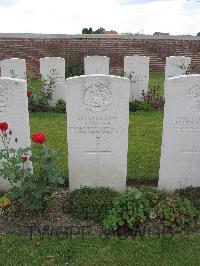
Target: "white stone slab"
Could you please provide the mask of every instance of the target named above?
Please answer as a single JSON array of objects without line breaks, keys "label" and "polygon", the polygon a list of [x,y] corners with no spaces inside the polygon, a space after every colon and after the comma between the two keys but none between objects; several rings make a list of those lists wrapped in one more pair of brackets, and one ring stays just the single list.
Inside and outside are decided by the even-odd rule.
[{"label": "white stone slab", "polygon": [[45,80],[49,80],[49,76],[54,77],[56,78],[56,82],[65,82],[65,59],[60,57],[47,57],[43,58],[40,58],[40,73]]},{"label": "white stone slab", "polygon": [[140,101],[141,100],[143,99],[142,93],[144,90],[145,94],[148,90],[149,76],[149,64],[150,58],[145,56],[139,56],[135,55],[137,56],[126,56],[124,59],[124,76],[130,79],[130,97],[129,101],[132,102],[136,100]]},{"label": "white stone slab", "polygon": [[165,106],[164,115],[163,132],[161,153],[160,168],[159,187],[173,192],[175,189],[190,186],[200,186],[200,75],[191,75],[189,76],[185,75],[167,79],[165,83]]},{"label": "white stone slab", "polygon": [[191,59],[190,57],[180,56],[171,56],[166,58],[165,74],[165,78],[172,77],[176,76],[183,75],[185,74],[186,70],[191,63]]},{"label": "white stone slab", "polygon": [[5,59],[0,62],[1,73],[1,77],[8,77],[22,79],[26,79],[26,64],[25,59],[13,58],[9,58],[11,59]]},{"label": "white stone slab", "polygon": [[55,82],[54,87],[52,93],[52,100],[49,101],[49,105],[51,106],[55,106],[56,102],[60,99],[66,100],[65,93],[65,60],[64,58],[56,57],[46,57],[44,58],[40,58],[40,73],[42,77],[42,79],[46,80],[47,82],[48,83],[50,79],[54,79]]},{"label": "white stone slab", "polygon": [[110,75],[109,74],[109,57],[103,56],[86,56],[88,57],[84,57],[84,71],[85,75],[98,74]]},{"label": "white stone slab", "polygon": [[[0,122],[7,122],[9,125],[9,129],[11,129],[13,133],[12,135],[10,147],[17,148],[24,148],[29,147],[31,143],[30,141],[30,137],[29,116],[28,109],[27,88],[27,84],[25,80],[14,79],[10,78],[0,78]],[[0,179],[0,191],[7,191],[10,187],[9,182],[1,178]],[[26,167],[31,167],[30,161],[25,162]],[[18,142],[15,144],[15,138],[18,138]],[[0,143],[0,148],[2,148],[2,143]]]},{"label": "white stone slab", "polygon": [[105,75],[89,75],[77,77],[67,79],[66,84],[68,113],[67,111],[68,133],[68,154],[69,176],[69,185],[71,190],[82,186],[95,187],[109,187],[121,191],[125,190],[126,186],[127,162],[128,138],[129,109],[128,104],[129,100],[130,86],[129,80],[125,78]]}]

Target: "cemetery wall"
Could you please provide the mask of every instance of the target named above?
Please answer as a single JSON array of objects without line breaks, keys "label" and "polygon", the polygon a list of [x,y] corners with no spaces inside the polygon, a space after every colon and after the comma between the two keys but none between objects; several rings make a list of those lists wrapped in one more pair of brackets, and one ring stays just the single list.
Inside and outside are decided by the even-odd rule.
[{"label": "cemetery wall", "polygon": [[39,74],[39,59],[43,57],[62,57],[71,62],[78,64],[83,63],[84,56],[91,55],[102,55],[110,57],[110,73],[114,73],[119,68],[123,68],[123,61],[125,56],[137,55],[150,56],[150,72],[164,72],[166,57],[176,55],[188,56],[192,58],[192,63],[193,73],[200,73],[200,37],[184,36],[168,36],[132,35],[77,35],[33,34],[6,34],[0,33],[0,60],[15,57],[26,59],[27,65],[27,72],[30,74]]}]

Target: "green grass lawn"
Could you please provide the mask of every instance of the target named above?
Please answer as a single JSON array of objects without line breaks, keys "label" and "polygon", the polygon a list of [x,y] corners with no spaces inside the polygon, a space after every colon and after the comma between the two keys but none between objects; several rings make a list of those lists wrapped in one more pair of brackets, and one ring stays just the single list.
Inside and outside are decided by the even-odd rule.
[{"label": "green grass lawn", "polygon": [[[163,112],[138,112],[136,113],[130,113],[129,134],[128,166],[128,179],[133,180],[147,181],[148,180],[157,180],[158,178],[159,165],[161,141],[162,129],[162,124]],[[61,153],[60,160],[58,166],[61,171],[63,176],[68,176],[67,161],[67,145],[66,138],[67,134],[66,125],[66,115],[62,114],[50,113],[31,113],[30,118],[31,132],[43,131],[47,137],[47,145],[54,148],[58,149]]]},{"label": "green grass lawn", "polygon": [[29,266],[38,265],[46,265],[50,266],[57,265],[117,265],[121,265],[168,266],[176,266],[185,265],[198,266],[200,259],[200,238],[192,236],[164,237],[123,238],[125,239],[115,237],[103,239],[96,237],[77,236],[64,238],[48,237],[41,238],[37,237],[32,238],[20,236],[0,236],[0,265],[12,266],[15,265],[25,265]]}]

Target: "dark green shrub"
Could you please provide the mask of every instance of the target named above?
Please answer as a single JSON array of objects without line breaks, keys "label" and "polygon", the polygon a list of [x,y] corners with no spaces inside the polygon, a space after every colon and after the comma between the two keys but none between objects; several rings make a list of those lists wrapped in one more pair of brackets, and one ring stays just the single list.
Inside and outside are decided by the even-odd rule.
[{"label": "dark green shrub", "polygon": [[79,65],[71,61],[72,62],[68,62],[66,65],[65,70],[65,77],[67,78],[71,77],[76,76],[84,75],[84,68],[83,64]]},{"label": "dark green shrub", "polygon": [[191,202],[194,207],[200,211],[200,187],[191,187],[193,186],[182,189],[176,190],[176,193],[186,198]]},{"label": "dark green shrub", "polygon": [[149,188],[142,188],[140,189],[136,189],[130,192],[121,194],[115,199],[113,208],[110,212],[108,216],[104,219],[103,224],[106,229],[116,230],[122,227],[129,229],[132,229],[142,223],[148,219],[153,209],[156,205],[158,201],[160,194],[157,190]]},{"label": "dark green shrub", "polygon": [[66,113],[66,103],[63,99],[59,99],[56,104],[55,108],[55,112],[60,113]]},{"label": "dark green shrub", "polygon": [[92,220],[96,222],[100,222],[107,216],[109,211],[112,209],[113,205],[113,200],[118,194],[118,193],[108,188],[90,188],[84,187],[80,189],[77,189],[74,191],[70,193],[70,198],[72,206],[73,204],[72,210],[72,214],[73,216],[81,219],[85,219]]},{"label": "dark green shrub", "polygon": [[133,102],[130,102],[129,105],[129,111],[132,112],[144,111],[147,112],[152,111],[154,110],[148,102],[141,101],[137,101],[137,100]]}]

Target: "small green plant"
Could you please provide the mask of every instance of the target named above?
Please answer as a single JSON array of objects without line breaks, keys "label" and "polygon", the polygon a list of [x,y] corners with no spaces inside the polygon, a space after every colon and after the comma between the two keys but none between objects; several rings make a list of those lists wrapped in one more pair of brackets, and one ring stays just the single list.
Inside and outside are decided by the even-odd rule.
[{"label": "small green plant", "polygon": [[[36,211],[44,209],[49,198],[58,188],[63,182],[59,172],[57,170],[56,165],[59,158],[58,152],[44,146],[43,143],[47,140],[44,134],[40,132],[34,134],[32,138],[33,142],[37,144],[35,148],[35,153],[31,155],[31,149],[30,147],[23,149],[16,149],[10,148],[10,144],[12,133],[10,130],[8,132],[8,124],[5,122],[0,123],[0,138],[4,148],[0,150],[0,160],[1,164],[0,171],[0,176],[9,181],[12,189],[6,194],[13,200],[20,201],[23,207],[30,210],[36,210]],[[26,167],[28,162],[33,162],[34,166],[34,172],[30,167]]]},{"label": "small green plant", "polygon": [[55,112],[60,113],[66,113],[66,103],[63,99],[59,99],[56,104],[55,108]]},{"label": "small green plant", "polygon": [[177,190],[176,189],[176,194],[180,194],[179,195],[188,199],[196,209],[200,211],[200,187],[195,187],[189,186],[191,187],[184,188]]},{"label": "small green plant", "polygon": [[135,100],[134,102],[129,102],[129,111],[132,112],[136,112],[143,111],[147,112],[154,111],[153,107],[147,102],[143,101],[139,101]]},{"label": "small green plant", "polygon": [[106,217],[113,206],[113,200],[118,194],[118,193],[108,188],[92,188],[82,187],[84,188],[74,190],[71,194],[70,192],[70,198],[72,206],[72,215],[75,217],[82,219],[92,220],[96,222],[100,222]]},{"label": "small green plant", "polygon": [[144,91],[142,92],[143,100],[149,107],[149,109],[156,110],[162,110],[164,106],[165,100],[160,94],[160,83],[158,82],[159,83],[152,88],[149,88],[147,92],[145,93]]},{"label": "small green plant", "polygon": [[172,230],[179,231],[187,229],[189,227],[195,227],[196,225],[200,225],[200,213],[194,208],[189,200],[185,198],[178,195],[174,195],[168,197],[160,202],[158,204],[155,209],[155,216],[162,222],[164,226]]},{"label": "small green plant", "polygon": [[154,189],[148,189],[142,188],[140,189],[136,189],[133,191],[126,193],[122,193],[116,198],[114,202],[114,206],[107,217],[103,220],[103,224],[106,229],[113,230],[117,230],[122,227],[132,229],[139,226],[139,224],[144,222],[148,219],[151,214],[152,210],[156,205],[160,195],[158,191]]}]

